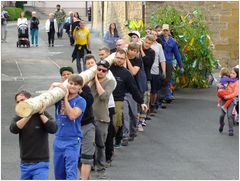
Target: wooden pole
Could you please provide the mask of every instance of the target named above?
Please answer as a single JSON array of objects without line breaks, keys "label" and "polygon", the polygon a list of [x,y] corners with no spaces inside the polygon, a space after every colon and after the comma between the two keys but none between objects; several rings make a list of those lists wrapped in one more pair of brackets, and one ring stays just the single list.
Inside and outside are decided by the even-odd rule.
[{"label": "wooden pole", "polygon": [[[21,117],[27,117],[31,115],[40,111],[41,109],[42,104],[41,101],[44,101],[48,107],[54,104],[60,100],[64,97],[66,92],[62,89],[58,87],[55,87],[55,88],[44,93],[43,93],[40,95],[33,98],[30,98],[17,104],[15,108],[16,114]],[[89,69],[80,73],[79,76],[81,76],[83,78],[83,82],[84,84],[88,82],[94,78],[97,67],[98,66],[94,66]],[[115,54],[111,54],[110,56],[105,59],[109,62],[110,66],[111,65],[114,59]],[[66,80],[63,82],[63,86],[67,88],[68,80]]]}]

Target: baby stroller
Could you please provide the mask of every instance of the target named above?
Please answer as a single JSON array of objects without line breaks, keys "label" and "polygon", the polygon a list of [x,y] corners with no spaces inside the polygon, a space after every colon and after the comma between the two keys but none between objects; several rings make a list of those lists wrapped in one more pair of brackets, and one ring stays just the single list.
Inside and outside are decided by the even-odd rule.
[{"label": "baby stroller", "polygon": [[18,27],[18,36],[17,47],[21,47],[21,45],[28,47],[30,47],[29,34],[28,29],[28,25],[26,24],[20,24]]}]

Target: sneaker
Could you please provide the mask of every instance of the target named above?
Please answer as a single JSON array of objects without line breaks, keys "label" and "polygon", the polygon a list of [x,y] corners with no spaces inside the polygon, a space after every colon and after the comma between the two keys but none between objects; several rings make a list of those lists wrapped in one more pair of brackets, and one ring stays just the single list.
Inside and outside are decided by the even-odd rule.
[{"label": "sneaker", "polygon": [[173,100],[168,98],[164,101],[169,104],[172,102],[172,101]]},{"label": "sneaker", "polygon": [[98,171],[97,174],[98,179],[106,179],[106,174],[105,170],[103,171]]},{"label": "sneaker", "polygon": [[54,47],[54,44],[52,44],[52,47]]},{"label": "sneaker", "polygon": [[111,160],[107,160],[105,164],[105,168],[107,168],[111,167],[111,163],[112,161]]},{"label": "sneaker", "polygon": [[134,141],[134,136],[130,136],[128,139],[128,141]]},{"label": "sneaker", "polygon": [[161,107],[162,109],[166,109],[168,107],[163,103],[161,103]]},{"label": "sneaker", "polygon": [[123,139],[121,145],[124,146],[128,146],[128,139]]},{"label": "sneaker", "polygon": [[229,136],[234,136],[233,132],[229,132]]},{"label": "sneaker", "polygon": [[227,109],[223,106],[221,106],[222,112],[223,110],[226,114],[227,113]]},{"label": "sneaker", "polygon": [[145,120],[151,120],[151,118],[147,116],[146,116]]},{"label": "sneaker", "polygon": [[224,126],[224,124],[220,124],[219,131],[221,133],[222,133]]},{"label": "sneaker", "polygon": [[144,130],[142,126],[142,124],[138,124],[138,130],[139,132],[143,132]]},{"label": "sneaker", "polygon": [[121,147],[121,144],[114,144],[114,148],[118,149],[119,148]]},{"label": "sneaker", "polygon": [[48,47],[52,46],[50,45],[49,43]]},{"label": "sneaker", "polygon": [[146,126],[147,125],[145,120],[143,120],[141,124],[143,125],[141,126]]}]

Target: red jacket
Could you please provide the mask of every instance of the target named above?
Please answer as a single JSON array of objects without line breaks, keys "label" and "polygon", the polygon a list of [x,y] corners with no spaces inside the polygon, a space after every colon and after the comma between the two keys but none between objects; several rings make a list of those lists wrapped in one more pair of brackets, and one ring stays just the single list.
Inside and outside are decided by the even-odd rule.
[{"label": "red jacket", "polygon": [[234,98],[238,96],[239,88],[239,80],[235,81],[234,83],[230,83],[227,88],[227,89],[230,93],[228,95],[224,96],[226,99],[230,99]]}]

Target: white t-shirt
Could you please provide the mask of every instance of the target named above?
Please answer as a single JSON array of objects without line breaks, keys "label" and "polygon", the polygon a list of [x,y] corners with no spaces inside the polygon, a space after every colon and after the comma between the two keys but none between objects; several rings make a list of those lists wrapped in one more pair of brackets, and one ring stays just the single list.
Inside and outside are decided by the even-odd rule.
[{"label": "white t-shirt", "polygon": [[156,75],[160,74],[159,73],[159,63],[162,62],[166,61],[163,50],[161,44],[160,44],[156,42],[155,41],[151,47],[155,52],[155,57],[154,62],[151,69],[150,73]]},{"label": "white t-shirt", "polygon": [[28,23],[27,18],[18,18],[17,25],[18,26],[21,24],[27,24],[28,26]]},{"label": "white t-shirt", "polygon": [[[113,94],[110,94],[108,105],[108,109],[109,108],[115,107],[115,102],[114,101]],[[114,90],[116,87],[117,83],[115,78],[111,71],[109,70],[106,76],[107,76],[108,79],[110,79],[114,80],[115,85],[114,83]]]}]

